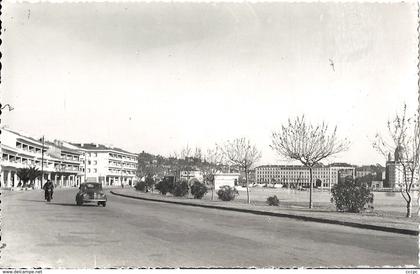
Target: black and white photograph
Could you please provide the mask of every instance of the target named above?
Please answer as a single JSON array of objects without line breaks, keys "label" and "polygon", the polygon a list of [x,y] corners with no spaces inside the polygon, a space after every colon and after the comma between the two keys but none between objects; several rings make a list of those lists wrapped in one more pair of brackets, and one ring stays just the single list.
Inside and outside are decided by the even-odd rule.
[{"label": "black and white photograph", "polygon": [[279,270],[287,269],[399,269],[399,273],[416,274],[419,267],[420,171],[419,4],[415,1],[46,1],[6,1],[1,6],[1,77],[0,88],[1,120],[0,217],[1,221],[0,270],[4,273],[25,269],[35,274],[50,270],[169,269]]}]

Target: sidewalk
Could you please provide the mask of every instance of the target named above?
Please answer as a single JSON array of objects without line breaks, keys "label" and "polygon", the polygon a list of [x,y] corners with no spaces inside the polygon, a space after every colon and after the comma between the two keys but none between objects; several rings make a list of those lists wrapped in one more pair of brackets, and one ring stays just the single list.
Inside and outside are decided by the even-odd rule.
[{"label": "sidewalk", "polygon": [[367,229],[412,235],[419,235],[419,224],[412,220],[404,220],[387,217],[377,216],[368,216],[352,213],[348,213],[325,211],[315,209],[297,208],[287,208],[258,205],[253,205],[225,202],[219,200],[209,201],[201,200],[190,198],[184,198],[168,196],[164,196],[157,193],[144,193],[131,188],[127,189],[114,189],[110,191],[112,194],[130,198],[184,205],[242,212],[261,215],[284,217],[296,219],[300,220],[341,225]]}]

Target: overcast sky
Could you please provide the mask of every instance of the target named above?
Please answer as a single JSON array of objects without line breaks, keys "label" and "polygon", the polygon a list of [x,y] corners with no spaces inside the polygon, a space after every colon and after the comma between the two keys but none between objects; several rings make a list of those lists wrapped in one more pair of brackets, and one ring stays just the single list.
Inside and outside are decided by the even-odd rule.
[{"label": "overcast sky", "polygon": [[208,148],[217,142],[243,136],[250,138],[262,151],[261,165],[284,163],[270,150],[271,134],[291,117],[304,114],[313,122],[325,121],[338,127],[339,134],[353,142],[350,150],[331,160],[357,164],[384,163],[384,159],[371,146],[376,131],[385,131],[386,121],[406,102],[413,112],[417,101],[417,60],[416,3],[391,4],[253,3],[219,4],[197,3],[131,3],[51,4],[5,3],[3,10],[2,79],[1,93],[2,103],[12,104],[15,110],[2,114],[2,122],[12,129],[37,137],[45,135],[48,140],[61,139],[78,142],[95,142],[109,144],[135,152],[145,151],[166,156],[186,146]]}]

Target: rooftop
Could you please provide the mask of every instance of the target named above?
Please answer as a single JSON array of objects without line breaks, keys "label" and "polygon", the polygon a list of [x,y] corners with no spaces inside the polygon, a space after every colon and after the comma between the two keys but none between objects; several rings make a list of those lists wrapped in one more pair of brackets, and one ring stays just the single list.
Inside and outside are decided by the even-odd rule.
[{"label": "rooftop", "polygon": [[135,153],[129,152],[125,150],[119,148],[113,147],[108,147],[102,144],[90,143],[70,143],[73,145],[83,149],[90,150],[99,150],[97,151],[104,150],[110,150],[119,152],[127,154],[138,155]]}]

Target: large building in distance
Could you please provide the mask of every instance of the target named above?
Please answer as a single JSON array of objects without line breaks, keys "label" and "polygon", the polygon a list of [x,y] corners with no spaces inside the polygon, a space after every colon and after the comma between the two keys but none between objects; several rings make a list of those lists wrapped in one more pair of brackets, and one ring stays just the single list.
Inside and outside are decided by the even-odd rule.
[{"label": "large building in distance", "polygon": [[[73,144],[68,142],[56,140],[52,141],[44,140],[39,140],[8,129],[3,128],[1,135],[1,149],[2,153],[1,164],[1,168],[0,187],[18,187],[22,183],[18,175],[19,168],[28,168],[33,167],[43,171],[43,183],[50,179],[57,187],[76,187],[87,180],[101,182],[104,186],[121,185],[133,185],[136,180],[136,174],[138,163],[137,155],[133,153],[117,148],[96,144]],[[33,188],[41,188],[41,176],[33,181]]]},{"label": "large building in distance", "polygon": [[[1,164],[1,176],[0,181],[1,187],[16,187],[21,183],[17,172],[19,168],[27,168],[34,167],[43,171],[44,177],[44,181],[49,180],[53,181],[55,185],[64,187],[77,186],[83,179],[84,172],[82,154],[80,151],[64,146],[62,142],[56,141],[52,142],[39,140],[26,136],[12,130],[3,128],[1,135],[1,149],[2,153]],[[33,188],[41,188],[41,179],[37,178],[34,182]]]},{"label": "large building in distance", "polygon": [[[404,148],[398,146],[394,153],[394,157],[392,158],[390,153],[388,156],[388,160],[386,163],[386,186],[393,189],[400,189],[404,184],[406,179],[407,181],[411,181],[412,175],[408,169],[406,171],[404,177],[404,170],[402,162],[403,161],[401,155],[403,152]],[[419,185],[419,171],[417,168],[414,174],[414,180],[413,189],[418,189]],[[405,163],[408,164],[410,163]]]},{"label": "large building in distance", "polygon": [[99,144],[90,143],[88,144],[82,143],[76,144],[71,144],[84,154],[86,160],[84,164],[85,166],[87,180],[96,181],[101,183],[105,186],[126,185],[133,185],[136,180],[136,174],[138,163],[137,154],[126,151],[119,148],[111,147]]},{"label": "large building in distance", "polygon": [[[290,187],[310,187],[310,173],[308,168],[300,165],[263,165],[255,168],[255,178],[257,183],[272,183],[274,182],[278,184],[287,185]],[[330,189],[333,185],[338,183],[339,179],[348,176],[355,176],[355,167],[344,165],[329,165],[327,166],[319,166],[313,168],[313,186],[323,188]]]}]

